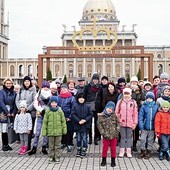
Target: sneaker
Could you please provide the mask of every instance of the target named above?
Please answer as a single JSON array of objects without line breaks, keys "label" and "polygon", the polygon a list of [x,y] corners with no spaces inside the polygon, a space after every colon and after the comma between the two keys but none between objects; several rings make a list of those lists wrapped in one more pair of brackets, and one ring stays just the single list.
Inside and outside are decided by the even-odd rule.
[{"label": "sneaker", "polygon": [[60,159],[61,158],[57,157],[55,162],[58,163],[60,163]]},{"label": "sneaker", "polygon": [[78,150],[76,155],[77,157],[81,157],[81,152],[82,151]]},{"label": "sneaker", "polygon": [[54,162],[53,159],[53,157],[50,157],[48,161],[49,163],[49,164],[53,162]]},{"label": "sneaker", "polygon": [[70,152],[72,151],[72,146],[70,145],[67,146],[67,151]]}]

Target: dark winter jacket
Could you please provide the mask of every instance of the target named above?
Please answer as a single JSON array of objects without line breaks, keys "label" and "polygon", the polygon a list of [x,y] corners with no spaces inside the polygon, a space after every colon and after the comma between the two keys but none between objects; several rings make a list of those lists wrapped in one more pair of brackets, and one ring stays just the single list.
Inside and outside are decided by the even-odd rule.
[{"label": "dark winter jacket", "polygon": [[[15,115],[17,111],[16,105],[15,104],[16,92],[13,91],[14,87],[10,88],[12,89],[7,89],[6,86],[2,86],[4,87],[0,90],[0,113],[10,114],[14,114]],[[7,105],[10,106],[10,111],[7,110]],[[6,122],[8,121],[4,122],[4,123],[8,123]]]},{"label": "dark winter jacket", "polygon": [[66,98],[62,98],[59,94],[58,99],[58,106],[60,106],[64,113],[65,117],[66,118],[70,118],[71,120],[71,110],[72,108],[75,104],[75,98],[76,97],[72,96]]},{"label": "dark winter jacket", "polygon": [[[83,103],[85,104],[81,104],[77,102],[73,107],[71,111],[72,119],[74,123],[74,131],[77,132],[85,132],[89,130],[91,126],[92,114],[93,114],[90,108],[87,104]],[[79,124],[79,121],[83,119],[84,119],[87,121],[83,124]]]}]

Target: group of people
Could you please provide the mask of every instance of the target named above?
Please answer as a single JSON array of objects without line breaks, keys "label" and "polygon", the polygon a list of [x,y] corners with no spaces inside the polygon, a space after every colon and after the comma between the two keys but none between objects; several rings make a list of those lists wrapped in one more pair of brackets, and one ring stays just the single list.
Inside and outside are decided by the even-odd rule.
[{"label": "group of people", "polygon": [[137,142],[140,136],[140,152],[138,156],[139,159],[143,158],[148,159],[151,157],[152,147],[157,136],[159,143],[159,159],[162,160],[166,158],[170,162],[170,116],[169,112],[170,108],[170,90],[169,75],[165,72],[158,76],[153,77],[153,84],[148,81],[138,80],[137,76],[132,76],[128,84],[124,77],[120,77],[115,84],[107,76],[103,76],[100,83],[100,78],[98,74],[94,73],[89,83],[85,84],[85,78],[79,78],[77,83],[71,80],[64,84],[57,80],[50,83],[44,80],[40,88],[35,84],[35,80],[31,80],[30,76],[24,76],[22,86],[14,85],[12,79],[8,78],[4,80],[2,89],[0,91],[0,125],[2,136],[2,151],[8,151],[13,149],[9,146],[8,133],[9,124],[14,123],[13,130],[19,135],[19,139],[21,143],[19,154],[25,154],[32,155],[36,153],[41,133],[43,137],[42,154],[48,154],[50,163],[55,161],[60,162],[60,157],[61,149],[67,147],[67,151],[71,153],[73,146],[73,136],[76,131],[77,157],[85,157],[89,145],[93,143],[97,145],[102,138],[102,158],[101,167],[106,165],[107,152],[109,147],[111,151],[111,167],[116,166],[115,160],[116,156],[116,147],[119,141],[119,157],[127,156],[128,158],[132,158],[132,151],[137,152]]}]

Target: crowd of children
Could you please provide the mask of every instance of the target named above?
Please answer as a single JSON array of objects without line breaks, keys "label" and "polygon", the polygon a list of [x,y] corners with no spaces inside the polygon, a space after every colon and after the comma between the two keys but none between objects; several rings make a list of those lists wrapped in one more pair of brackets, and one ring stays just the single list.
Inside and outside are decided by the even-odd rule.
[{"label": "crowd of children", "polygon": [[[14,123],[14,132],[19,135],[21,146],[19,150],[20,155],[26,154],[31,155],[36,154],[38,144],[41,133],[43,137],[42,153],[49,155],[49,163],[54,162],[60,163],[61,149],[67,147],[67,151],[71,153],[73,146],[73,134],[76,133],[76,142],[77,152],[76,156],[83,158],[87,156],[88,145],[92,144],[92,123],[94,117],[94,144],[98,146],[98,141],[102,139],[102,156],[101,166],[105,166],[107,162],[107,155],[108,149],[110,146],[111,160],[111,167],[115,167],[117,154],[116,148],[119,144],[119,157],[122,158],[126,155],[129,159],[133,156],[132,151],[137,151],[137,143],[140,137],[140,152],[136,158],[143,159],[149,159],[152,155],[153,145],[156,137],[158,138],[159,148],[159,159],[162,160],[166,158],[170,162],[170,92],[169,75],[163,72],[160,76],[155,76],[153,80],[153,85],[149,82],[138,81],[136,76],[131,77],[130,83],[126,83],[125,79],[122,77],[118,79],[117,84],[110,82],[107,76],[103,76],[100,84],[99,75],[95,73],[92,77],[91,81],[86,86],[83,78],[78,79],[78,85],[72,80],[65,84],[61,84],[59,81],[55,81],[50,84],[48,81],[43,81],[40,90],[33,84],[29,76],[24,77],[23,82],[19,90],[14,91],[13,81],[9,78],[4,81],[3,87],[0,91],[0,125],[2,136],[2,151],[13,150],[9,145],[7,128],[9,123]],[[33,143],[31,149],[31,140]]]}]

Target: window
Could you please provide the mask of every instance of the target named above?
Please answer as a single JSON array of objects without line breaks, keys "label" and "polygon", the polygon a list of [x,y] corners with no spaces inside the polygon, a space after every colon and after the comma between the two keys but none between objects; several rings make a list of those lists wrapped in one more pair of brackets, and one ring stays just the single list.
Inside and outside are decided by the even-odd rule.
[{"label": "window", "polygon": [[15,75],[15,69],[14,65],[11,65],[10,68],[10,77],[16,76]]}]

